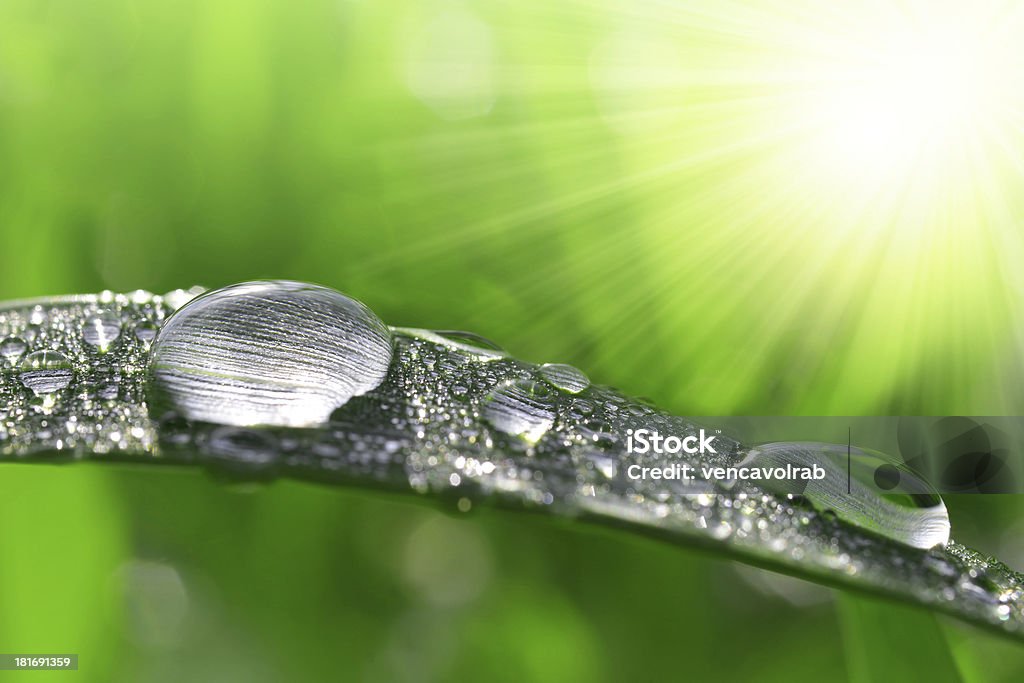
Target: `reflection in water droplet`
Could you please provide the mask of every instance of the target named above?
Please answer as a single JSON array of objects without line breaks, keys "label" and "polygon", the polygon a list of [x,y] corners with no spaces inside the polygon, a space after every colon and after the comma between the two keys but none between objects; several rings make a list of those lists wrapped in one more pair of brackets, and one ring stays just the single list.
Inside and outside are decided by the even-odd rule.
[{"label": "reflection in water droplet", "polygon": [[16,365],[28,348],[27,342],[19,337],[8,337],[0,341],[0,357],[9,365]]},{"label": "reflection in water droplet", "polygon": [[242,426],[264,425],[306,427],[325,423],[336,408],[380,385],[387,373],[393,353],[389,330],[366,306],[333,290],[315,285],[286,281],[248,282],[212,292],[190,301],[166,321],[152,346],[149,389],[155,415],[172,410],[191,420]]},{"label": "reflection in water droplet", "polygon": [[532,443],[536,443],[554,424],[555,412],[550,402],[552,390],[545,384],[528,378],[522,378],[512,382],[497,385],[483,401],[483,416],[495,427],[505,433],[520,436]]},{"label": "reflection in water droplet", "polygon": [[590,386],[590,379],[580,370],[571,365],[565,364],[548,364],[541,365],[540,372],[543,378],[559,389],[574,394],[580,393]]},{"label": "reflection in water droplet", "polygon": [[898,486],[902,478],[900,469],[891,463],[884,463],[875,469],[873,477],[875,485],[878,488],[885,491],[889,491]]},{"label": "reflection in water droplet", "polygon": [[37,395],[46,394],[61,390],[69,385],[73,377],[73,368],[69,359],[59,352],[50,350],[42,350],[30,354],[24,358],[19,367],[20,371],[18,377],[24,386],[32,391]]},{"label": "reflection in water droplet", "polygon": [[121,332],[121,321],[115,314],[107,312],[90,317],[86,322],[83,331],[83,337],[86,343],[102,352],[108,351],[112,343],[117,340]]},{"label": "reflection in water droplet", "polygon": [[[823,479],[807,481],[802,491],[789,490],[794,482],[763,481],[762,486],[779,493],[800,493],[818,509],[832,512],[839,518],[911,546],[926,549],[949,542],[950,524],[947,510],[942,500],[933,488],[912,470],[881,453],[855,447],[849,450],[846,445],[809,442],[781,442],[761,445],[750,451],[743,465],[753,467],[812,467],[817,463],[826,473]],[[880,470],[884,473],[880,487],[875,474]]]},{"label": "reflection in water droplet", "polygon": [[242,429],[231,427],[222,427],[213,431],[202,449],[205,454],[225,462],[246,467],[260,467],[271,464],[276,459],[277,443],[273,436],[268,433],[250,429]]}]

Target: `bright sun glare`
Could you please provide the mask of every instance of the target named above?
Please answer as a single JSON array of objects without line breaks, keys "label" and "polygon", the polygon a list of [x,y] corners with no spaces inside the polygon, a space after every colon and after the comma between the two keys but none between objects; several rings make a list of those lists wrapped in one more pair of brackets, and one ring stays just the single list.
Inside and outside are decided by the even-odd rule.
[{"label": "bright sun glare", "polygon": [[903,22],[888,20],[866,32],[862,39],[830,55],[830,59],[814,69],[814,85],[800,104],[812,132],[812,149],[819,162],[845,175],[870,173],[876,180],[905,181],[911,173],[949,181],[956,164],[992,150],[984,149],[1002,134],[1007,119],[1021,115],[1014,107],[1020,96],[1018,42],[999,35],[999,26],[978,21],[977,15],[951,13],[949,6],[941,6],[939,12]]}]

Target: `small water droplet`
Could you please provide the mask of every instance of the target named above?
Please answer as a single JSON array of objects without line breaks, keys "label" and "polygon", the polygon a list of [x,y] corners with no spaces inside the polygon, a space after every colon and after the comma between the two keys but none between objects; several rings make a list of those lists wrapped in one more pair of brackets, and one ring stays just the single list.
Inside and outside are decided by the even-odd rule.
[{"label": "small water droplet", "polygon": [[549,364],[541,365],[540,372],[544,379],[557,388],[572,394],[578,394],[590,386],[590,380],[582,371],[569,364]]},{"label": "small water droplet", "polygon": [[86,321],[83,331],[83,337],[86,343],[102,353],[108,351],[113,343],[119,338],[121,331],[121,321],[114,313],[106,312],[89,317]]},{"label": "small water droplet", "polygon": [[311,427],[327,422],[332,412],[353,398],[377,387],[387,374],[393,351],[389,329],[362,304],[326,287],[296,282],[268,281],[239,284],[206,294],[187,303],[166,321],[153,344],[150,368],[149,395],[156,415],[172,410],[191,420],[242,426],[261,425]]},{"label": "small water droplet", "polygon": [[23,359],[19,367],[20,371],[18,377],[24,386],[39,395],[55,392],[65,388],[70,384],[74,374],[72,365],[69,359],[58,351],[42,350],[30,354]]},{"label": "small water droplet", "polygon": [[29,315],[29,323],[32,325],[42,325],[47,319],[46,311],[42,307],[37,305],[31,311]]},{"label": "small water droplet", "polygon": [[511,382],[500,384],[493,389],[483,401],[483,416],[496,428],[505,433],[522,437],[531,443],[535,443],[552,427],[555,417],[555,413],[550,403],[552,390],[545,384],[528,378],[521,378]]},{"label": "small water droplet", "polygon": [[0,357],[8,364],[12,366],[17,364],[28,348],[27,342],[21,338],[11,336],[0,341]]},{"label": "small water droplet", "polygon": [[608,422],[598,418],[587,418],[575,425],[575,427],[581,437],[588,442],[592,443],[599,448],[604,450],[608,450],[615,446],[620,440],[613,428]]},{"label": "small water droplet", "polygon": [[723,540],[729,537],[733,531],[732,525],[726,521],[718,521],[715,525],[710,527],[709,530],[714,539]]},{"label": "small water droplet", "polygon": [[587,461],[592,468],[606,479],[611,480],[615,478],[616,472],[616,460],[605,454],[597,451],[595,452],[589,452],[585,454]]},{"label": "small water droplet", "polygon": [[139,289],[132,292],[129,295],[132,302],[138,305],[148,304],[153,299],[153,294],[146,290]]},{"label": "small water droplet", "polygon": [[163,295],[162,299],[167,307],[172,311],[180,308],[193,299],[202,294],[205,290],[201,287],[193,287],[188,290],[180,289],[174,290]]}]

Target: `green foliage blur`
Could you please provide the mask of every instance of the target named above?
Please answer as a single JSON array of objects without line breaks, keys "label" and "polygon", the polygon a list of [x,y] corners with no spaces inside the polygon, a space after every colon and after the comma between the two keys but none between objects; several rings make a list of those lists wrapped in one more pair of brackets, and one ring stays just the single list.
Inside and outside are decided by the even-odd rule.
[{"label": "green foliage blur", "polygon": [[[886,302],[870,271],[849,273],[801,255],[836,238],[828,229],[791,235],[786,219],[743,207],[759,191],[732,181],[758,162],[755,152],[714,156],[743,125],[726,126],[732,94],[703,87],[618,89],[599,64],[602,44],[622,28],[662,31],[662,42],[702,40],[701,60],[731,49],[728,37],[701,34],[701,20],[672,31],[624,2],[440,0],[3,0],[0,11],[0,300],[64,293],[225,285],[256,278],[287,278],[324,283],[362,300],[390,325],[475,330],[531,361],[573,362],[593,378],[685,414],[992,414],[1019,411],[1020,358],[1010,328],[993,324],[977,345],[919,333],[896,300]],[[79,673],[33,674],[33,680],[134,681],[352,681],[887,680],[890,674],[932,680],[1016,681],[1024,670],[1024,647],[924,613],[831,591],[650,541],[485,508],[466,515],[384,495],[285,482],[257,487],[226,486],[198,472],[125,467],[4,465],[0,470],[0,652],[79,652]],[[1017,497],[949,501],[955,537],[1024,566]],[[924,289],[913,294],[933,314],[924,330],[952,329],[964,316],[944,310]]]}]

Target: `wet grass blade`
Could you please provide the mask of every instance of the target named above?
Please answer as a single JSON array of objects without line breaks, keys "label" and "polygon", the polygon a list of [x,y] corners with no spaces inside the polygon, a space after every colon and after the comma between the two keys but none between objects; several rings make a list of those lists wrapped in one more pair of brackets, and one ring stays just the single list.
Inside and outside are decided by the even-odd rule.
[{"label": "wet grass blade", "polygon": [[[372,391],[349,401],[319,427],[254,428],[186,420],[174,414],[151,416],[147,400],[147,371],[155,329],[189,297],[182,291],[161,297],[142,292],[129,295],[98,295],[9,304],[0,310],[0,351],[5,350],[0,386],[0,459],[39,462],[83,460],[144,462],[202,466],[238,479],[296,478],[426,496],[454,506],[493,505],[611,526],[826,584],[916,604],[1024,640],[1024,578],[1001,563],[954,542],[931,549],[914,548],[824,512],[793,496],[773,494],[746,484],[706,486],[629,481],[622,476],[627,430],[649,426],[673,434],[696,434],[700,426],[604,387],[591,385],[581,372],[539,367],[514,359],[468,335],[439,334],[393,328],[394,357],[386,378]],[[710,464],[732,464],[749,452],[743,444],[723,439],[718,453],[705,459]],[[103,345],[88,341],[85,330],[102,330]]]}]

